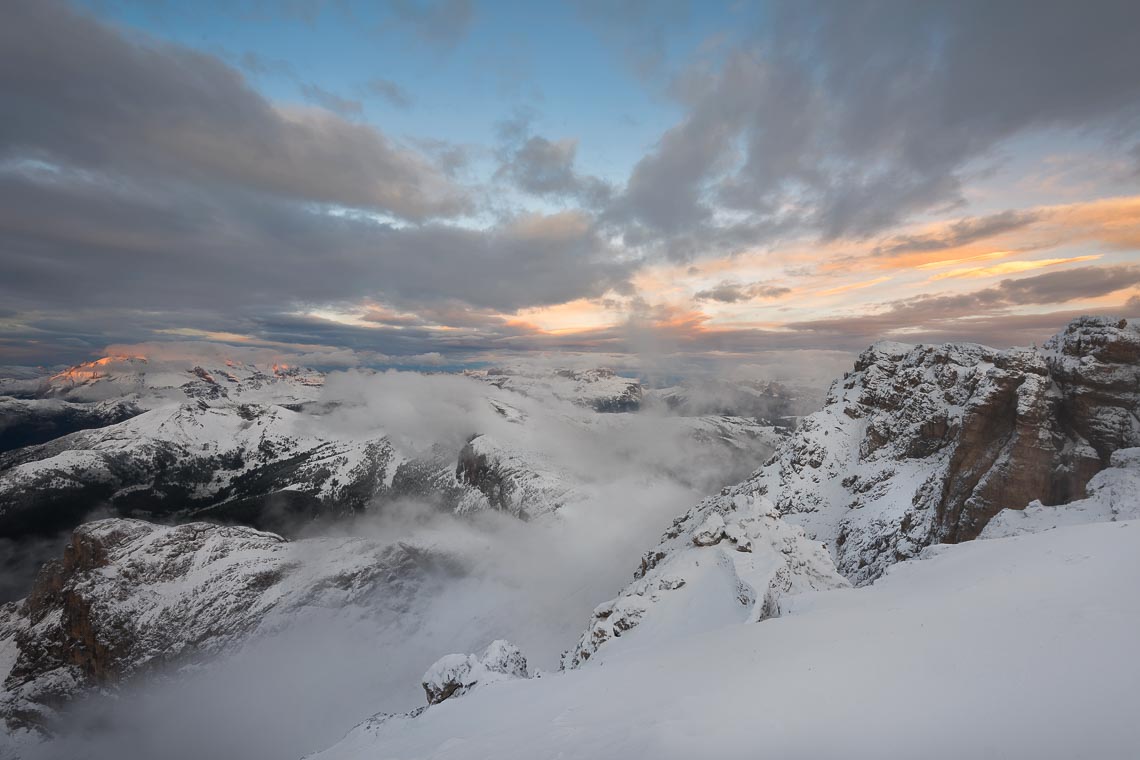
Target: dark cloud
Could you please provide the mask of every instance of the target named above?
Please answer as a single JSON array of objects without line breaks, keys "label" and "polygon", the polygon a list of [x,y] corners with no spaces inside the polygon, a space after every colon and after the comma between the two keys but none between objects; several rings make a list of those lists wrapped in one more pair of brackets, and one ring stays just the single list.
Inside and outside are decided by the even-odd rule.
[{"label": "dark cloud", "polygon": [[53,174],[0,172],[0,233],[4,240],[5,274],[0,289],[4,302],[25,309],[47,304],[75,307],[115,306],[125,300],[139,308],[244,308],[337,302],[367,297],[420,305],[454,298],[473,306],[510,310],[598,295],[625,280],[633,263],[618,263],[587,217],[577,212],[517,216],[491,229],[479,230],[436,224],[399,228],[362,218],[322,213],[242,193],[204,194],[191,189],[159,194],[148,187],[107,189],[102,183],[62,182]]},{"label": "dark cloud", "polygon": [[323,112],[283,111],[249,88],[239,72],[214,57],[181,47],[124,35],[53,0],[18,0],[5,6],[0,42],[0,160],[35,160],[140,180],[214,183],[298,200],[372,209],[411,219],[455,215],[471,207],[465,193],[414,152],[396,146],[376,129]]},{"label": "dark cloud", "polygon": [[411,94],[404,88],[395,82],[387,79],[377,77],[370,80],[366,83],[367,91],[386,100],[389,104],[401,108],[409,108],[413,102]]},{"label": "dark cloud", "polygon": [[727,303],[734,303],[758,299],[776,299],[791,292],[790,288],[772,285],[768,283],[759,282],[747,285],[731,281],[723,281],[713,288],[697,292],[694,296],[696,300],[712,300]]},{"label": "dark cloud", "polygon": [[596,207],[609,200],[612,190],[606,183],[596,178],[579,174],[574,167],[577,150],[577,141],[570,139],[552,141],[540,136],[529,136],[501,151],[501,164],[496,176],[509,179],[517,188],[534,195],[572,198],[589,207]]},{"label": "dark cloud", "polygon": [[309,101],[325,109],[346,117],[359,117],[362,113],[363,107],[360,101],[343,97],[312,83],[302,83],[300,87],[302,95]]},{"label": "dark cloud", "polygon": [[[681,256],[702,246],[676,247],[675,236],[685,230],[706,242],[739,235],[738,227],[770,237],[791,225],[829,238],[869,236],[918,213],[960,204],[963,172],[971,161],[987,156],[1006,139],[1035,130],[1066,129],[1111,136],[1135,135],[1140,124],[1140,50],[1133,33],[1140,24],[1140,5],[1130,0],[1104,0],[1088,5],[1048,0],[1030,3],[775,3],[756,34],[715,67],[700,66],[676,80],[674,91],[688,112],[635,167],[613,217],[635,226],[635,239],[669,244],[673,253]],[[713,207],[730,208],[746,217],[745,223],[713,223]]]},{"label": "dark cloud", "polygon": [[948,226],[945,231],[926,235],[913,235],[892,237],[873,249],[873,256],[892,256],[918,252],[929,252],[955,248],[1029,226],[1039,219],[1039,215],[1032,212],[1007,211],[983,217],[962,219]]}]

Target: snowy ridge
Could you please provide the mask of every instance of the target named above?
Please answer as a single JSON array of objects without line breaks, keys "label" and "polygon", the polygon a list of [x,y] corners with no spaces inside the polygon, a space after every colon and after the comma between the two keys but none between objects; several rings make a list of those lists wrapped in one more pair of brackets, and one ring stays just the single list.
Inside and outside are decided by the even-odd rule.
[{"label": "snowy ridge", "polygon": [[385,438],[327,438],[311,434],[308,416],[279,406],[200,401],[159,407],[112,426],[74,433],[48,443],[0,454],[0,524],[13,533],[24,524],[66,527],[70,512],[77,508],[86,511],[105,499],[122,509],[137,508],[152,514],[204,510],[241,519],[246,499],[292,491],[307,498],[304,510],[319,509],[318,504],[339,505],[345,512],[362,506],[388,483],[401,460]]},{"label": "snowy ridge", "polygon": [[607,655],[619,650],[678,640],[733,623],[755,622],[780,615],[782,597],[807,591],[847,587],[847,581],[838,575],[824,547],[807,539],[802,529],[782,521],[771,502],[747,486],[740,486],[706,500],[675,521],[658,546],[644,555],[634,580],[618,597],[597,607],[588,626],[575,647],[563,656],[562,668],[577,668],[600,653]]},{"label": "snowy ridge", "polygon": [[[769,426],[741,418],[606,414],[640,393],[637,383],[604,370],[562,371],[521,375],[475,374],[470,386],[506,425],[470,431],[467,446],[407,449],[396,446],[381,426],[344,425],[351,412],[345,399],[320,393],[324,378],[309,372],[275,365],[268,371],[235,362],[190,367],[119,357],[82,365],[50,378],[40,389],[48,398],[0,400],[4,403],[50,411],[111,407],[127,419],[92,417],[95,429],[70,431],[49,441],[0,453],[0,537],[69,530],[100,505],[120,515],[154,519],[220,519],[286,533],[310,518],[356,513],[377,502],[406,498],[434,501],[458,513],[495,508],[529,520],[581,498],[580,486],[592,473],[570,472],[542,440],[545,430],[572,430],[585,437],[610,435],[610,430],[660,446],[664,435],[695,453],[691,472],[673,467],[666,475],[697,487],[720,487],[725,481],[703,482],[705,463],[738,462],[743,469],[772,450],[782,435]],[[107,401],[64,401],[109,396]]]},{"label": "snowy ridge", "polygon": [[324,382],[323,374],[310,369],[275,363],[264,366],[229,360],[212,363],[153,361],[141,356],[108,356],[67,369],[40,381],[35,392],[37,396],[83,402],[122,397],[136,397],[141,405],[152,408],[163,403],[199,398],[214,399],[225,397],[237,402],[295,404],[315,400]]}]

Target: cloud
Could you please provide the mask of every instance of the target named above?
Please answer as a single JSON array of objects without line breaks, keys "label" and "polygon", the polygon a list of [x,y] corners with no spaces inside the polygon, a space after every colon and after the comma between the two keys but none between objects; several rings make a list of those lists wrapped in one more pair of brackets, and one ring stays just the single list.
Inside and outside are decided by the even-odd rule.
[{"label": "cloud", "polygon": [[[298,327],[294,315],[321,306],[379,302],[421,314],[442,308],[480,316],[601,295],[611,288],[625,289],[638,258],[618,255],[587,214],[576,211],[548,214],[505,213],[474,228],[440,220],[472,209],[468,191],[449,178],[467,162],[463,149],[441,143],[422,144],[425,155],[396,145],[375,129],[322,109],[280,106],[252,91],[238,72],[213,56],[135,35],[129,37],[90,17],[52,1],[12,4],[0,29],[0,231],[0,299],[13,314],[0,327],[0,349],[22,361],[74,361],[110,342],[144,342],[163,329],[222,331],[278,340]],[[402,356],[439,350],[440,324],[413,330],[352,328],[327,322],[296,329],[299,343],[319,333],[355,349]],[[314,85],[307,94],[331,109],[356,110]]]},{"label": "cloud", "polygon": [[610,200],[613,188],[598,178],[579,174],[575,169],[578,141],[570,138],[553,141],[544,137],[530,134],[530,120],[525,114],[500,123],[498,131],[503,144],[499,151],[499,166],[495,177],[510,180],[518,189],[536,196],[574,199],[588,207],[600,207]]},{"label": "cloud", "polygon": [[[898,330],[912,331],[941,324],[960,334],[982,334],[976,318],[1002,314],[1014,307],[1060,304],[1076,300],[1102,297],[1140,284],[1140,265],[1082,267],[1017,279],[1007,279],[992,287],[960,294],[928,294],[890,302],[878,314],[832,317],[790,323],[784,326],[793,331],[821,336],[845,337],[861,340],[873,340]],[[1062,323],[1054,322],[1057,329]]]},{"label": "cloud", "polygon": [[959,220],[934,233],[899,236],[887,240],[875,247],[872,252],[876,256],[893,256],[914,253],[938,251],[956,248],[1024,228],[1038,220],[1039,214],[1029,211],[1020,212],[1008,210],[995,214],[978,218],[968,218]]},{"label": "cloud", "polygon": [[711,300],[726,303],[734,303],[756,299],[776,299],[791,292],[790,288],[759,282],[746,285],[730,281],[724,281],[713,288],[697,292],[693,297],[697,300]]},{"label": "cloud", "polygon": [[404,88],[392,80],[376,77],[368,81],[366,85],[367,91],[386,100],[389,104],[401,108],[409,108],[413,102],[411,94]]},{"label": "cloud", "polygon": [[374,128],[322,111],[278,107],[251,89],[239,72],[215,57],[175,45],[125,35],[56,1],[21,1],[8,5],[0,32],[0,82],[4,116],[0,121],[0,158],[6,162],[37,161],[105,175],[108,184],[129,177],[132,181],[218,185],[300,201],[364,208],[415,220],[460,214],[471,208],[467,194],[416,153],[398,146]]},{"label": "cloud", "polygon": [[[752,245],[777,239],[789,229],[811,232],[827,239],[861,239],[881,232],[917,214],[961,205],[965,171],[1011,138],[1045,130],[1069,130],[1114,139],[1140,130],[1140,82],[1128,73],[1140,67],[1140,50],[1130,34],[1140,21],[1140,5],[1123,1],[1098,4],[1094,10],[1064,2],[1019,3],[776,3],[756,32],[719,61],[700,61],[674,82],[673,91],[687,113],[634,168],[611,213],[616,225],[627,225],[627,238],[662,245],[679,259],[750,232]],[[1030,221],[1010,214],[966,222],[946,238],[894,242],[899,249],[947,246],[1013,229]],[[678,234],[694,235],[697,245],[676,246]]]},{"label": "cloud", "polygon": [[931,281],[947,279],[980,278],[1019,273],[1036,269],[1074,263],[1091,261],[1101,258],[1100,254],[1073,257],[1031,260],[1009,261],[990,266],[958,268],[937,274],[931,277]]},{"label": "cloud", "polygon": [[346,117],[357,117],[362,114],[363,108],[361,101],[345,98],[314,84],[305,83],[300,86],[302,95],[308,100],[325,109]]}]

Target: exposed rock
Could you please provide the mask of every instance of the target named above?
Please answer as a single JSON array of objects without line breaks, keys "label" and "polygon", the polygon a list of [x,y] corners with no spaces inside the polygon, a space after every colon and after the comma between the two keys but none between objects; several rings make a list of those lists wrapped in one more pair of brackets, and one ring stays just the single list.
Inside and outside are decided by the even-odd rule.
[{"label": "exposed rock", "polygon": [[999,538],[1038,532],[1064,526],[1100,522],[1112,522],[1140,519],[1140,448],[1115,450],[1110,459],[1110,466],[1093,476],[1086,488],[1088,497],[1062,505],[1048,506],[1037,500],[1022,508],[1001,510],[987,525],[978,538]]},{"label": "exposed rock", "polygon": [[479,685],[510,678],[525,678],[529,675],[527,662],[518,647],[504,640],[495,640],[480,655],[468,654],[451,654],[441,657],[425,672],[422,683],[429,705],[437,704],[447,699],[464,694]]},{"label": "exposed rock", "polygon": [[725,537],[725,523],[719,512],[711,512],[693,534],[692,541],[695,546],[711,546],[719,543],[721,539]]}]

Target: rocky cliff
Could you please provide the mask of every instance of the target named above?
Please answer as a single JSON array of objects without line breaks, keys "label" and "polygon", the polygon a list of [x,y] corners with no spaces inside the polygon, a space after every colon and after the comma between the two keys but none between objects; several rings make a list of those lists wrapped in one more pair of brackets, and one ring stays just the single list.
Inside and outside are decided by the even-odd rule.
[{"label": "rocky cliff", "polygon": [[1124,320],[1087,317],[1076,320],[1040,348],[998,350],[974,344],[918,345],[879,342],[860,355],[852,371],[832,386],[823,409],[809,417],[750,482],[773,501],[781,514],[830,547],[841,573],[859,584],[871,581],[893,563],[916,555],[923,547],[935,543],[953,543],[976,538],[993,516],[1006,507],[1019,508],[1035,500],[1050,506],[1082,498],[1090,478],[1109,464],[1113,451],[1140,444],[1140,328]]}]

